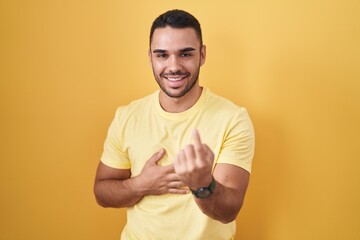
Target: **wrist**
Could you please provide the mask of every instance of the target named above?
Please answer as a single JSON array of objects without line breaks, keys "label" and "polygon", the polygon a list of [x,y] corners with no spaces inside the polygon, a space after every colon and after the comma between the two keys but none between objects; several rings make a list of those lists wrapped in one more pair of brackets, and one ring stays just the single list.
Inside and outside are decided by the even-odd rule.
[{"label": "wrist", "polygon": [[130,186],[132,190],[134,195],[138,197],[142,197],[146,195],[149,195],[149,190],[143,182],[140,174],[139,176],[138,176],[131,178],[131,186]]},{"label": "wrist", "polygon": [[205,177],[201,178],[197,183],[191,186],[189,186],[190,189],[194,189],[194,190],[198,189],[202,187],[205,187],[210,185],[213,179],[213,175],[211,174],[210,174]]},{"label": "wrist", "polygon": [[210,184],[206,185],[206,186],[195,189],[190,189],[193,195],[197,198],[202,198],[200,199],[206,198],[211,196],[215,189],[216,185],[216,181],[213,176],[211,176],[211,180]]}]

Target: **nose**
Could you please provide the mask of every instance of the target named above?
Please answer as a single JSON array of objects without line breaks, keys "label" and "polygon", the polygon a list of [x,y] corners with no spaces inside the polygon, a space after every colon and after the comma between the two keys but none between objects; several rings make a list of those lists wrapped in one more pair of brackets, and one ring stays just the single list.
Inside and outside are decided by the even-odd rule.
[{"label": "nose", "polygon": [[181,68],[181,63],[177,56],[172,55],[169,59],[168,64],[168,70],[173,73],[175,73],[181,70],[182,66]]}]

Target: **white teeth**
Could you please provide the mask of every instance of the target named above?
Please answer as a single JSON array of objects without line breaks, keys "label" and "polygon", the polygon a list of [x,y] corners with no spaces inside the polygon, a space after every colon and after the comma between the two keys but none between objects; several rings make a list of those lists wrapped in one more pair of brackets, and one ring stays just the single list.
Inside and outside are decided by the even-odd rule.
[{"label": "white teeth", "polygon": [[183,77],[173,78],[167,77],[168,80],[173,82],[180,81],[182,78]]}]

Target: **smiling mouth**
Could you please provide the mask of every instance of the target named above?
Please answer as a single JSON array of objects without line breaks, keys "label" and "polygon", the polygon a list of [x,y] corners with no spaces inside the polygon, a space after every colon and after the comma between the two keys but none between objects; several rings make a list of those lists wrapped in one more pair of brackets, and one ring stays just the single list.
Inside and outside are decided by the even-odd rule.
[{"label": "smiling mouth", "polygon": [[191,74],[185,73],[178,73],[174,74],[163,74],[162,78],[163,77],[166,78],[168,81],[173,82],[177,82],[182,80],[188,77]]},{"label": "smiling mouth", "polygon": [[180,77],[164,77],[171,82],[175,82],[180,81],[188,76],[182,76]]}]

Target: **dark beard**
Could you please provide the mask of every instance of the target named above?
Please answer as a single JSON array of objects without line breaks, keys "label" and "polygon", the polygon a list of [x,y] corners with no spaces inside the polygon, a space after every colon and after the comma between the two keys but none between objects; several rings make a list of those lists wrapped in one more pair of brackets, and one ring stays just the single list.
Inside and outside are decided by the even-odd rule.
[{"label": "dark beard", "polygon": [[172,98],[180,98],[186,95],[194,86],[198,80],[198,74],[196,77],[196,80],[191,83],[191,85],[187,86],[186,87],[183,91],[176,95],[170,94],[172,93],[168,91],[157,81],[159,86],[166,95]]},{"label": "dark beard", "polygon": [[[153,74],[159,86],[166,95],[172,98],[180,98],[186,95],[194,86],[197,82],[199,77],[200,69],[200,65],[198,69],[198,70],[194,76],[195,81],[191,82],[191,85],[187,85],[183,91],[176,95],[170,94],[172,93],[168,91],[161,85],[161,81],[163,76],[168,76],[172,74],[160,74],[159,79],[158,78],[155,74],[154,70],[153,69]],[[186,75],[184,74],[178,74],[181,75]]]}]

